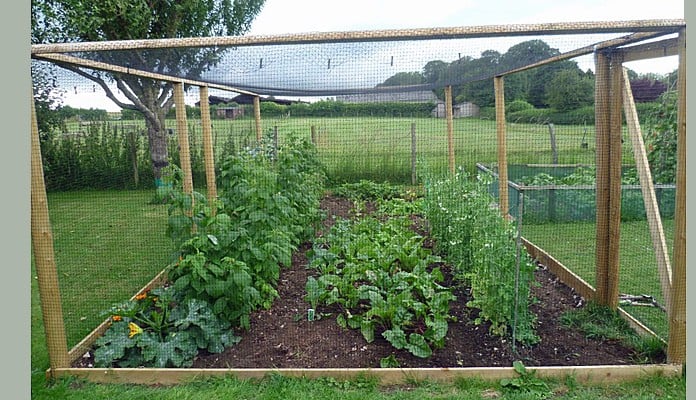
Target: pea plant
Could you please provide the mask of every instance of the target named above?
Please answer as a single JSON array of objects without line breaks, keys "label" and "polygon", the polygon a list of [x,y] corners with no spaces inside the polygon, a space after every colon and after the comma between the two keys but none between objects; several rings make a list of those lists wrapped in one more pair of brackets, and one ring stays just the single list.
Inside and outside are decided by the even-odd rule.
[{"label": "pea plant", "polygon": [[426,358],[431,355],[433,348],[442,348],[448,329],[448,321],[454,318],[449,315],[449,302],[456,299],[449,288],[442,286],[443,274],[437,266],[441,259],[422,246],[424,238],[410,229],[410,221],[407,216],[392,216],[386,220],[382,214],[354,220],[338,219],[327,235],[314,241],[309,267],[318,271],[318,277],[309,277],[306,284],[306,299],[314,309],[318,306],[338,308],[337,323],[344,328],[359,329],[367,342],[374,342],[376,334],[380,334],[397,349],[405,349],[416,356]]},{"label": "pea plant", "polygon": [[455,175],[444,178],[428,176],[425,186],[424,208],[431,234],[435,240],[437,253],[453,266],[457,277],[470,285],[472,298],[466,305],[480,310],[475,323],[490,322],[490,333],[501,336],[512,333],[516,341],[531,344],[539,342],[534,330],[535,317],[528,308],[533,300],[530,294],[530,287],[534,282],[534,264],[524,248],[516,246],[516,231],[512,222],[504,219],[493,205],[493,199],[486,190],[488,183],[483,177],[474,178],[459,170]]}]

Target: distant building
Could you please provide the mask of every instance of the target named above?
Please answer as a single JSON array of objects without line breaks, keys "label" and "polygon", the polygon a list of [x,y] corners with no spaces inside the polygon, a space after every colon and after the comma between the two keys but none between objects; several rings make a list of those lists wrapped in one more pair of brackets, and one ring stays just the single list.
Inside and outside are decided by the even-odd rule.
[{"label": "distant building", "polygon": [[244,108],[237,106],[229,106],[225,107],[218,107],[216,110],[216,114],[218,118],[234,119],[239,117],[244,116]]},{"label": "distant building", "polygon": [[[453,118],[476,117],[480,115],[480,107],[473,103],[469,102],[464,102],[453,105]],[[445,118],[445,102],[439,101],[436,105],[431,112],[431,117],[441,118]]]}]

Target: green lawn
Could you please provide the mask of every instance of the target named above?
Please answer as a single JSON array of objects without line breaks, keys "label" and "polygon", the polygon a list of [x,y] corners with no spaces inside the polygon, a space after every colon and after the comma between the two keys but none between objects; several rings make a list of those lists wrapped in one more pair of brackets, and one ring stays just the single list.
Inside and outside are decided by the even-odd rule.
[{"label": "green lawn", "polygon": [[[544,249],[562,263],[580,276],[591,285],[595,286],[595,224],[591,222],[577,222],[573,223],[543,224],[526,224],[523,228],[523,236]],[[646,221],[621,222],[620,235],[620,293],[639,295],[646,294],[652,296],[661,304],[665,306],[663,299],[652,242]],[[665,313],[656,308],[635,306],[624,306],[625,310],[645,324],[662,338],[667,339],[668,331],[668,322]],[[668,247],[669,254],[671,255],[674,230],[674,221],[666,218],[663,222],[663,228]]]},{"label": "green lawn", "polygon": [[[149,204],[152,193],[147,191],[82,191],[49,194],[49,203],[69,346],[77,342],[102,320],[98,313],[111,304],[129,297],[164,267],[169,260],[172,247],[164,234],[166,222],[166,206]],[[199,381],[173,387],[155,387],[131,385],[100,385],[69,379],[48,383],[45,378],[45,372],[49,365],[35,271],[31,272],[31,382],[32,399],[110,399],[114,398],[183,399],[237,398],[258,399],[416,399],[429,398],[452,399],[499,398],[508,399],[539,398],[532,393],[514,392],[502,387],[499,382],[486,382],[475,380],[460,380],[453,383],[413,382],[397,387],[383,387],[368,379],[359,379],[346,382],[329,379],[312,380],[284,378],[272,376],[260,381],[247,381],[230,378]],[[685,398],[686,382],[683,378],[646,377],[636,382],[607,385],[580,385],[569,379],[561,381],[546,381],[557,399],[584,399],[607,398],[616,399]],[[582,230],[558,229],[561,232],[581,234]]]}]

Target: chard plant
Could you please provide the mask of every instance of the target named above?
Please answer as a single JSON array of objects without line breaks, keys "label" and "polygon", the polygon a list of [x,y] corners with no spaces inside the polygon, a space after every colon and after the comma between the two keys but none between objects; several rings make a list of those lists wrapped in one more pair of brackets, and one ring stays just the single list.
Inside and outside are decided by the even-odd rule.
[{"label": "chard plant", "polygon": [[337,307],[341,311],[335,321],[344,328],[359,329],[367,343],[374,341],[376,334],[380,334],[397,349],[405,349],[416,356],[426,358],[432,354],[433,348],[442,348],[448,329],[448,321],[452,319],[449,313],[449,302],[456,299],[449,288],[442,286],[443,274],[435,265],[441,260],[422,245],[424,238],[410,230],[410,220],[404,216],[394,216],[385,220],[383,215],[365,217],[355,221],[339,219],[327,235],[315,241],[309,267],[317,270],[318,278],[309,277],[306,286],[306,300],[313,306]]}]

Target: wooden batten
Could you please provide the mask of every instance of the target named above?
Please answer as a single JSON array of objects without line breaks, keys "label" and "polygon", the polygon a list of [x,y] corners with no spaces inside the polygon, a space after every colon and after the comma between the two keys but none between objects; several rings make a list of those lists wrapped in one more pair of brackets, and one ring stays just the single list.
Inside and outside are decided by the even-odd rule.
[{"label": "wooden batten", "polygon": [[50,368],[63,368],[69,366],[69,362],[60,291],[54,247],[52,229],[50,221],[39,138],[39,133],[34,102],[32,95],[31,108],[31,241],[37,279],[40,295],[40,300],[46,339]]},{"label": "wooden batten", "polygon": [[255,121],[256,137],[257,142],[260,142],[262,138],[262,123],[261,119],[260,100],[260,96],[253,96],[253,105]]},{"label": "wooden batten", "polygon": [[445,112],[447,137],[448,151],[448,165],[450,173],[453,174],[455,173],[455,155],[454,150],[453,127],[453,111],[452,86],[445,86]]},{"label": "wooden batten", "polygon": [[208,86],[201,86],[199,89],[201,115],[202,135],[206,180],[206,186],[208,199],[211,204],[217,199],[217,193],[215,173],[215,166],[212,133],[212,124],[210,112],[209,97]]},{"label": "wooden batten", "polygon": [[[405,384],[424,380],[442,382],[453,382],[459,379],[479,379],[487,381],[498,381],[505,378],[515,378],[519,376],[512,367],[493,367],[475,368],[386,368],[372,369],[368,368],[322,369],[160,369],[125,368],[114,369],[90,368],[57,369],[52,372],[55,377],[72,376],[97,383],[117,384],[172,385],[187,383],[193,380],[214,377],[233,377],[239,379],[262,379],[270,375],[313,379],[317,378],[354,379],[367,376],[377,378],[381,385]],[[676,377],[682,374],[682,364],[658,364],[656,365],[622,365],[618,366],[608,365],[560,367],[525,367],[539,378],[559,380],[570,377],[581,383],[607,384],[628,381],[650,376]]]},{"label": "wooden batten", "polygon": [[658,41],[641,44],[623,48],[617,50],[617,53],[621,54],[624,63],[634,61],[678,55],[678,38],[671,38]]},{"label": "wooden batten", "polygon": [[497,141],[498,176],[499,188],[499,211],[504,217],[508,217],[509,209],[508,178],[506,139],[505,101],[504,94],[504,76],[498,76],[494,78],[495,106]]},{"label": "wooden batten", "polygon": [[647,220],[658,267],[658,274],[661,282],[664,304],[671,304],[672,272],[666,242],[649,164],[643,140],[643,136],[634,102],[627,71],[624,69],[623,73],[624,87],[624,111],[632,146],[645,206]]},{"label": "wooden batten", "polygon": [[686,316],[686,283],[687,279],[686,248],[686,123],[686,103],[686,28],[679,33],[679,63],[677,87],[678,94],[677,117],[677,158],[676,191],[674,224],[673,265],[672,295],[669,307],[669,333],[667,359],[672,362],[686,363],[686,343],[687,337]]}]

